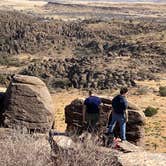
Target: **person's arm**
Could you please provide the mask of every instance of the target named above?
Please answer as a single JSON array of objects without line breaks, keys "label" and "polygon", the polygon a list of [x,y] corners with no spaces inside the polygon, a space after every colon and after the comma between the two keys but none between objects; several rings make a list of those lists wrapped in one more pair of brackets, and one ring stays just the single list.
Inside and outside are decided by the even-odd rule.
[{"label": "person's arm", "polygon": [[128,110],[126,108],[125,114],[126,122],[128,122]]},{"label": "person's arm", "polygon": [[120,100],[121,106],[123,110],[126,110],[128,106],[128,103],[126,99],[125,98],[121,98]]},{"label": "person's arm", "polygon": [[83,113],[82,111],[83,115],[82,114],[83,120],[82,118],[84,124],[85,120],[85,115],[86,109],[86,105],[83,105]]},{"label": "person's arm", "polygon": [[99,110],[99,115],[102,111],[102,105],[101,104],[98,106]]},{"label": "person's arm", "polygon": [[99,104],[98,109],[99,107],[99,113],[103,112],[102,111],[102,103],[100,98],[99,100]]},{"label": "person's arm", "polygon": [[122,108],[124,111],[126,122],[128,122],[128,109],[127,111],[128,104],[127,100],[124,98],[123,98],[120,100]]},{"label": "person's arm", "polygon": [[128,112],[127,107],[128,109],[128,103],[126,99],[124,99],[125,114],[126,122],[128,122]]}]

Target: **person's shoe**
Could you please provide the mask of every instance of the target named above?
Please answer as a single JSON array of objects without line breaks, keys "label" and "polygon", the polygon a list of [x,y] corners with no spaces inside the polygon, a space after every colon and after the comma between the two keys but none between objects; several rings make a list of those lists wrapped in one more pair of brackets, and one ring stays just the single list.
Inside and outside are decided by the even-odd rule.
[{"label": "person's shoe", "polygon": [[126,140],[121,140],[122,143],[126,142]]}]

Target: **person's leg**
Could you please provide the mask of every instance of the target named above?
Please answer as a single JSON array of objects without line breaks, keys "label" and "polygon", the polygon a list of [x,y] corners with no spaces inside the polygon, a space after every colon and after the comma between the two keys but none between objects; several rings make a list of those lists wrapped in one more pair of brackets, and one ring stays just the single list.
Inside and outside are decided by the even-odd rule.
[{"label": "person's leg", "polygon": [[120,127],[120,133],[121,139],[122,141],[126,140],[126,121],[124,116],[122,115],[120,115],[118,119],[118,120]]},{"label": "person's leg", "polygon": [[92,119],[91,124],[93,132],[97,132],[97,124],[99,120],[99,114],[95,113],[97,114],[92,114]]},{"label": "person's leg", "polygon": [[114,114],[112,114],[112,119],[109,125],[108,133],[114,134],[113,133],[113,131],[117,121],[117,116]]},{"label": "person's leg", "polygon": [[91,132],[91,119],[90,114],[86,112],[85,117],[87,124],[87,131],[90,132]]}]

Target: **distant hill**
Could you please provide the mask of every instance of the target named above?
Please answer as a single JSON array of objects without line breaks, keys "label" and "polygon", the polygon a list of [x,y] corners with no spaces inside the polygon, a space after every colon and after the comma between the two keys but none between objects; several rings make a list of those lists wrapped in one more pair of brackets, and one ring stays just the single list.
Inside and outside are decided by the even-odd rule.
[{"label": "distant hill", "polygon": [[81,2],[85,1],[89,2],[87,1],[92,2],[146,2],[161,3],[166,3],[166,0],[46,0],[44,1],[55,2],[70,2],[68,3],[72,2],[76,2],[83,1]]}]

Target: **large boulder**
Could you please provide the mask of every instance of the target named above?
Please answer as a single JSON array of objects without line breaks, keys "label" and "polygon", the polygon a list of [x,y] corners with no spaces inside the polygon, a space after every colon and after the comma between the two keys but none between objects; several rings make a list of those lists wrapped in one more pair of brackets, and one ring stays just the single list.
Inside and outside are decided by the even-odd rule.
[{"label": "large boulder", "polygon": [[[129,116],[129,120],[127,124],[127,128],[126,135],[128,141],[138,145],[142,144],[144,135],[144,129],[145,117],[143,113],[137,109],[137,108],[133,103],[129,103],[129,109],[128,107]],[[82,114],[84,99],[75,99],[75,100],[70,103],[72,104],[67,105],[65,108],[65,121],[67,124],[67,131],[75,133],[76,131],[80,134],[85,130],[87,130],[87,126],[82,122]],[[102,104],[102,108],[100,114],[100,118],[98,124],[98,133],[101,134],[106,131],[107,126],[108,128],[108,123],[111,119],[111,118],[110,114],[112,109],[111,104],[111,98],[101,97]],[[119,136],[119,129],[118,124],[115,129],[115,135]]]},{"label": "large boulder", "polygon": [[51,96],[47,88],[43,82],[39,79],[31,76],[15,75],[11,80],[10,84],[5,95],[4,104],[4,108],[3,113],[4,121],[3,123],[5,127],[14,128],[24,128],[24,127],[32,131],[36,131],[45,132],[49,130],[52,127],[53,123],[53,104]]}]

